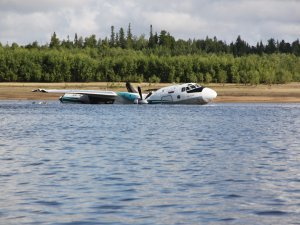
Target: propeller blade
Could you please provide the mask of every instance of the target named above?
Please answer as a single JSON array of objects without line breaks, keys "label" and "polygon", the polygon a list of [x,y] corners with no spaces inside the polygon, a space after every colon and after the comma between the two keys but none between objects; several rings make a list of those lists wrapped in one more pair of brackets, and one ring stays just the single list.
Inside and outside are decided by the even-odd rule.
[{"label": "propeller blade", "polygon": [[126,82],[126,87],[128,92],[131,93],[137,93],[137,91],[130,82]]},{"label": "propeller blade", "polygon": [[143,100],[142,92],[140,87],[138,85],[138,92],[140,96],[140,99]]},{"label": "propeller blade", "polygon": [[152,92],[149,92],[145,98],[146,99],[152,95]]}]

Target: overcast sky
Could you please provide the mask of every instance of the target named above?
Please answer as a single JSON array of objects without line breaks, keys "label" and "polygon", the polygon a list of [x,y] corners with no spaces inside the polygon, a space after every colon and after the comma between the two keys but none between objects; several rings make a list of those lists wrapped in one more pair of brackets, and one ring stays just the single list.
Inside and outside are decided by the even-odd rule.
[{"label": "overcast sky", "polygon": [[190,38],[203,39],[207,36],[216,37],[229,43],[236,40],[238,35],[251,44],[261,40],[265,42],[271,37],[279,40],[283,39],[290,42],[300,38],[300,0],[0,0],[0,40],[1,44],[16,42],[20,44],[27,44],[37,40],[40,44],[48,43],[54,31],[60,39],[67,39],[68,34],[73,41],[75,32],[84,37],[94,34],[99,38],[110,37],[110,27],[114,24],[116,31],[121,27],[127,29],[129,23],[131,23],[133,34],[139,36],[144,33],[148,37],[150,24],[154,25],[153,30],[159,32],[163,29],[168,31],[177,39],[186,39]]}]

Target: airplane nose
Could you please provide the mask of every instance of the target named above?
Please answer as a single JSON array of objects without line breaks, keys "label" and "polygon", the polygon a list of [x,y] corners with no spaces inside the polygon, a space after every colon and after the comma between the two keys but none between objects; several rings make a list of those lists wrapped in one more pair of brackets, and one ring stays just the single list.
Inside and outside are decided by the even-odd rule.
[{"label": "airplane nose", "polygon": [[203,100],[207,103],[210,102],[217,97],[217,92],[212,89],[208,88],[204,88],[202,92],[202,96]]}]

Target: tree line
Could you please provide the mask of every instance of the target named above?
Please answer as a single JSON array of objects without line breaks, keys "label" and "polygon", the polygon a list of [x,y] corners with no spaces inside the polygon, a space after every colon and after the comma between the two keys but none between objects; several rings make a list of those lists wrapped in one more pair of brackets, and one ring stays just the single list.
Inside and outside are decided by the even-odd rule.
[{"label": "tree line", "polygon": [[[147,53],[170,55],[174,56],[175,55],[200,54],[208,53],[223,54],[232,54],[237,57],[252,54],[259,54],[257,55],[278,53],[293,54],[300,57],[300,43],[298,39],[290,43],[283,40],[279,41],[272,38],[269,39],[265,45],[262,41],[252,46],[242,39],[239,35],[235,42],[227,43],[214,37],[212,38],[206,37],[206,39],[193,39],[186,40],[180,39],[176,40],[169,32],[163,30],[159,33],[153,31],[152,24],[150,27],[149,38],[146,38],[145,35],[136,36],[132,34],[131,26],[129,23],[127,30],[121,27],[118,31],[115,31],[115,27],[111,25],[111,34],[109,38],[99,39],[94,34],[88,37],[79,37],[76,33],[72,41],[68,35],[67,40],[59,40],[55,32],[51,35],[50,43],[45,45],[40,46],[36,41],[23,47],[28,48],[65,48],[69,49],[76,48],[97,48],[101,49],[106,48],[113,48],[132,49],[138,51],[143,51]],[[19,45],[12,43],[15,47]]]},{"label": "tree line", "polygon": [[59,40],[55,32],[51,37],[50,44],[40,45],[36,42],[22,46],[14,43],[10,46],[0,44],[0,81],[41,82],[86,82],[93,81],[116,82],[128,81],[137,82],[192,82],[209,83],[213,82],[224,83],[263,84],[285,83],[293,81],[300,81],[300,50],[299,39],[290,44],[283,41],[279,42],[271,38],[265,46],[261,42],[254,46],[250,46],[238,36],[236,42],[228,45],[224,42],[208,38],[204,40],[177,40],[167,32],[163,30],[159,34],[153,33],[151,25],[148,40],[143,34],[139,37],[132,35],[130,23],[126,31],[121,27],[117,33],[112,25],[110,38],[98,39],[93,35],[85,38],[79,37],[75,34],[74,40]]}]

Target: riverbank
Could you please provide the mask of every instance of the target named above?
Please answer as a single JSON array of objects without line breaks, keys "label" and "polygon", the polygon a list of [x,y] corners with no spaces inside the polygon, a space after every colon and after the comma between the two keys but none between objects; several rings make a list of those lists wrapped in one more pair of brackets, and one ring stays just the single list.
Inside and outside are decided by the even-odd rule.
[{"label": "riverbank", "polygon": [[[208,84],[204,85],[217,91],[218,95],[214,102],[261,102],[296,103],[300,103],[300,83],[289,83],[291,84],[267,85],[259,85],[255,86],[235,84]],[[33,89],[41,88],[56,89],[84,89],[103,90],[126,91],[125,83],[117,83],[91,82],[89,83],[0,83],[0,100],[56,100],[62,94],[49,94],[32,92]],[[170,85],[165,83],[153,84],[144,83],[142,84],[134,84],[135,86],[140,85],[145,92],[148,89],[155,89]]]}]

